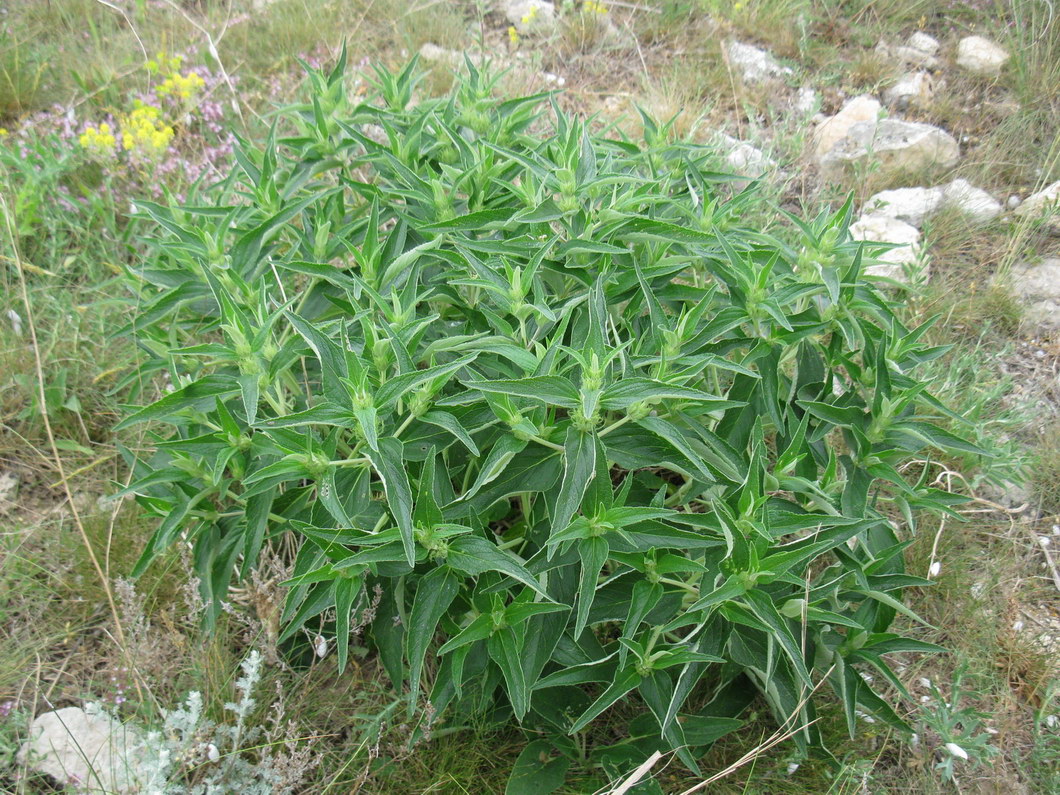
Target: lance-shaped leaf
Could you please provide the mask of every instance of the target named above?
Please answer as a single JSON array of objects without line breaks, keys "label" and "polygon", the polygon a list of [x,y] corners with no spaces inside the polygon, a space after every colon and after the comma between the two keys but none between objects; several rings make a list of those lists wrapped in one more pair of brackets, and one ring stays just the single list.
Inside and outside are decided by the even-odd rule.
[{"label": "lance-shaped leaf", "polygon": [[579,430],[572,426],[568,428],[564,446],[564,468],[560,488],[552,518],[552,532],[554,533],[567,526],[571,518],[579,508],[589,482],[595,474],[597,444],[593,435]]},{"label": "lance-shaped leaf", "polygon": [[746,405],[742,402],[727,400],[693,388],[670,384],[646,378],[633,377],[619,380],[604,389],[600,402],[602,409],[617,410],[627,408],[634,403],[644,401],[651,403],[657,403],[667,399],[695,402],[702,405],[707,411],[716,411]]},{"label": "lance-shaped leaf", "polygon": [[488,571],[495,571],[510,577],[531,588],[536,592],[547,599],[548,595],[533,575],[513,553],[501,549],[486,539],[471,534],[463,535],[448,544],[447,564],[474,577]]},{"label": "lance-shaped leaf", "polygon": [[115,430],[120,430],[142,422],[166,419],[180,412],[188,410],[202,411],[213,405],[217,397],[224,397],[240,391],[240,386],[237,380],[225,375],[213,375],[204,377],[170,393],[157,401],[133,413],[115,426]]},{"label": "lance-shaped leaf", "polygon": [[340,675],[344,670],[347,663],[350,637],[351,615],[355,602],[362,591],[362,582],[360,577],[341,577],[336,584],[336,641],[338,668]]},{"label": "lance-shaped leaf", "polygon": [[375,397],[375,404],[380,410],[387,407],[417,387],[429,381],[437,379],[444,379],[475,360],[477,353],[461,357],[451,362],[405,373],[394,377],[384,383],[377,391]]},{"label": "lance-shaped leaf", "polygon": [[480,453],[479,449],[470,435],[453,414],[439,410],[431,410],[419,417],[420,421],[439,427],[447,431],[463,444],[473,456],[478,457]]},{"label": "lance-shaped leaf", "polygon": [[578,389],[570,380],[562,376],[546,375],[513,380],[500,379],[465,382],[465,386],[471,389],[514,397],[528,398],[549,405],[553,405],[569,409],[577,408],[580,400]]},{"label": "lance-shaped leaf", "polygon": [[400,440],[393,437],[386,437],[379,440],[378,450],[367,450],[367,456],[371,461],[383,484],[388,506],[398,526],[409,566],[415,564],[415,545],[412,519],[413,501],[407,473],[403,461],[403,446]]},{"label": "lance-shaped leaf", "polygon": [[597,582],[602,568],[608,557],[609,547],[606,537],[596,536],[580,540],[578,544],[578,548],[581,564],[575,625],[573,633],[575,638],[579,637],[584,630],[588,620],[589,612],[595,597]]},{"label": "lance-shaped leaf", "polygon": [[519,636],[511,627],[505,627],[494,633],[489,639],[487,645],[490,656],[501,670],[507,687],[507,692],[517,719],[521,721],[528,711],[530,704],[530,692],[525,679],[522,661],[522,644]]},{"label": "lance-shaped leaf", "polygon": [[415,711],[420,688],[420,678],[427,649],[432,640],[441,618],[448,609],[459,591],[460,579],[452,569],[446,566],[440,566],[428,572],[419,581],[414,602],[409,618],[408,631],[406,635],[406,654],[409,664],[411,692],[409,702],[409,716]]},{"label": "lance-shaped leaf", "polygon": [[573,724],[570,731],[572,735],[580,731],[594,719],[640,684],[641,678],[635,666],[632,665],[616,674],[612,682],[584,713]]}]

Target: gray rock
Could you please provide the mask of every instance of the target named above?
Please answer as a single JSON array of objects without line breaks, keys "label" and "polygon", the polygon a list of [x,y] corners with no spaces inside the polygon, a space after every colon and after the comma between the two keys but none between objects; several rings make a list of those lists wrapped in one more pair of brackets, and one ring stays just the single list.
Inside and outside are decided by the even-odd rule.
[{"label": "gray rock", "polygon": [[928,106],[934,94],[934,82],[930,74],[925,71],[905,73],[896,83],[885,91],[884,98],[889,106],[903,110],[911,106],[920,107]]},{"label": "gray rock", "polygon": [[1060,233],[1060,181],[1056,181],[1040,191],[1036,192],[1020,203],[1015,213],[1019,216],[1042,221],[1050,230],[1056,233]]},{"label": "gray rock", "polygon": [[985,223],[997,217],[1002,211],[1001,205],[989,193],[973,186],[965,180],[957,179],[947,185],[935,187],[911,187],[882,191],[872,196],[865,204],[863,212],[891,217],[918,227],[931,215],[944,208],[952,209],[966,215],[971,222]]},{"label": "gray rock", "polygon": [[906,43],[908,47],[930,56],[936,56],[941,45],[935,38],[921,31],[917,31],[910,35]]},{"label": "gray rock", "polygon": [[6,471],[0,471],[0,515],[6,514],[15,507],[14,499],[17,492],[19,480],[12,472]]},{"label": "gray rock", "polygon": [[957,62],[958,66],[970,72],[984,76],[995,77],[1000,74],[1001,68],[1010,57],[1008,52],[990,40],[979,36],[971,36],[963,39],[958,43]]},{"label": "gray rock", "polygon": [[944,201],[944,189],[940,187],[929,188],[925,187],[911,187],[882,191],[872,196],[865,204],[863,212],[897,219],[916,227],[920,227],[926,218],[937,211]]},{"label": "gray rock", "polygon": [[847,135],[852,126],[860,122],[869,122],[875,124],[878,119],[881,108],[880,103],[873,97],[866,95],[861,95],[846,102],[839,112],[821,122],[814,134],[815,150],[819,157],[825,155],[840,141]]},{"label": "gray rock", "polygon": [[792,74],[792,70],[779,64],[769,52],[757,47],[736,41],[731,41],[726,44],[726,52],[729,62],[741,75],[746,82],[753,83],[759,83],[786,75]]},{"label": "gray rock", "polygon": [[794,110],[799,114],[803,116],[809,116],[816,112],[819,106],[819,100],[816,90],[809,86],[803,86],[798,91],[793,104]]},{"label": "gray rock", "polygon": [[943,206],[957,210],[973,221],[979,223],[987,223],[1001,214],[1003,206],[987,192],[972,185],[964,179],[956,179],[944,188]]},{"label": "gray rock", "polygon": [[514,26],[520,35],[547,34],[555,28],[556,18],[555,4],[546,0],[504,0],[504,13],[510,24]]},{"label": "gray rock", "polygon": [[740,176],[747,177],[747,180],[738,181],[732,184],[739,190],[748,185],[750,180],[756,179],[772,169],[776,166],[776,162],[750,143],[744,142],[723,133],[718,133],[714,138],[719,148],[726,152],[725,158],[726,163],[733,173]]},{"label": "gray rock", "polygon": [[919,69],[936,70],[940,65],[938,58],[933,54],[910,45],[893,45],[881,40],[877,45],[876,52],[883,58],[903,66]]},{"label": "gray rock", "polygon": [[942,129],[931,125],[894,119],[884,119],[878,123],[860,122],[851,126],[846,136],[820,159],[822,171],[827,178],[836,179],[841,177],[849,166],[871,159],[878,161],[884,168],[895,171],[918,172],[931,167],[951,167],[959,158],[959,148],[956,140]]},{"label": "gray rock", "polygon": [[139,791],[143,778],[143,736],[139,730],[119,723],[97,707],[90,705],[86,708],[68,707],[39,715],[30,724],[27,740],[18,753],[18,761],[33,770],[50,776],[61,784],[75,784],[78,792],[114,794]]},{"label": "gray rock", "polygon": [[[851,225],[849,231],[852,239],[873,242],[884,242],[898,244],[896,247],[878,256],[879,264],[872,265],[864,270],[867,275],[878,276],[906,282],[906,267],[916,264],[920,258],[920,233],[914,226],[892,217],[871,213],[861,217],[858,221]],[[925,278],[927,274],[926,268],[924,272]]]},{"label": "gray rock", "polygon": [[1014,266],[1010,275],[1012,289],[1015,294],[1025,305],[1025,320],[1044,330],[1054,332],[1060,330],[1060,258],[1045,258],[1040,264],[1021,263]]}]

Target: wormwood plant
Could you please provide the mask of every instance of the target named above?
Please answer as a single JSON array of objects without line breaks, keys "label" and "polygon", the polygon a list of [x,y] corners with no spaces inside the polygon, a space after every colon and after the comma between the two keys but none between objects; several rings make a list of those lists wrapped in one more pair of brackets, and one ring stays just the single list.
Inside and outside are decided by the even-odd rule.
[{"label": "wormwood plant", "polygon": [[140,572],[178,537],[191,541],[204,594],[216,605],[269,544],[294,555],[281,639],[295,653],[319,633],[333,637],[340,669],[348,663],[351,629],[359,626],[412,713],[438,717],[485,710],[556,738],[585,733],[600,716],[622,703],[631,739],[612,752],[638,762],[653,748],[675,749],[693,771],[701,748],[741,724],[736,718],[757,692],[803,748],[818,742],[812,693],[824,680],[839,695],[852,733],[860,710],[905,730],[905,723],[858,672],[868,667],[904,694],[888,655],[936,648],[888,632],[905,588],[929,583],[904,572],[902,556],[918,510],[949,511],[957,498],[927,486],[931,449],[981,452],[932,422],[947,412],[916,377],[917,366],[943,353],[899,321],[890,300],[862,275],[863,249],[847,237],[850,206],[796,225],[802,240],[795,248],[741,223],[754,190],[725,199],[729,177],[712,171],[710,149],[668,141],[668,130],[646,118],[640,144],[595,133],[541,96],[494,99],[495,79],[471,65],[448,97],[414,102],[415,64],[396,74],[378,70],[375,97],[356,105],[344,94],[342,63],[332,73],[312,72],[310,101],[286,112],[266,142],[240,148],[236,172],[192,207],[139,203],[157,225],[156,255],[129,275],[140,305],[131,328],[147,356],[137,380],[168,373],[173,391],[129,415],[120,427],[150,422],[151,450],[130,458],[138,480],[128,489],[163,520],[138,565]]}]

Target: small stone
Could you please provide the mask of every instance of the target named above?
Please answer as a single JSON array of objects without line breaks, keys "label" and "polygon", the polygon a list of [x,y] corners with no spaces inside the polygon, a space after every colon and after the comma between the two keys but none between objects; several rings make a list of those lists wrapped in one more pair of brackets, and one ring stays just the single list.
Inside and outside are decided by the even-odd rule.
[{"label": "small stone", "polygon": [[958,66],[972,73],[992,77],[998,76],[1003,65],[1010,57],[1008,52],[990,40],[979,36],[971,36],[963,39],[958,43],[957,62]]},{"label": "small stone", "polygon": [[514,26],[520,35],[546,34],[555,27],[556,16],[554,3],[543,0],[507,0],[504,9],[504,13],[510,24]]},{"label": "small stone", "polygon": [[30,724],[27,740],[18,753],[19,762],[62,783],[75,782],[79,793],[116,793],[140,791],[145,764],[144,738],[138,729],[121,724],[97,707],[90,705],[86,708],[68,707],[39,715]]},{"label": "small stone", "polygon": [[957,210],[976,223],[987,223],[1002,213],[1002,205],[985,191],[975,187],[963,179],[956,179],[944,188],[943,206]]},{"label": "small stone", "polygon": [[881,109],[880,103],[873,97],[866,95],[862,95],[852,99],[845,103],[838,113],[824,120],[815,132],[815,146],[817,154],[821,156],[830,151],[839,141],[843,139],[854,124],[861,122],[870,122],[874,124],[877,120]]},{"label": "small stone", "polygon": [[891,45],[882,40],[877,44],[876,53],[883,58],[901,65],[918,69],[936,70],[940,64],[937,57],[916,47],[904,45]]},{"label": "small stone", "polygon": [[803,86],[798,90],[793,106],[796,112],[804,116],[808,116],[816,112],[819,102],[817,92],[811,86]]},{"label": "small stone", "polygon": [[951,167],[959,158],[959,147],[957,141],[942,129],[928,124],[885,118],[877,124],[862,122],[852,125],[844,138],[820,158],[823,174],[830,179],[840,179],[848,166],[872,158],[886,169],[903,172],[919,172],[932,167]]},{"label": "small stone", "polygon": [[904,74],[899,81],[885,91],[884,98],[888,105],[903,110],[911,106],[920,107],[926,107],[930,102],[934,93],[934,82],[929,73],[925,71]]},{"label": "small stone", "polygon": [[940,43],[933,37],[921,31],[917,31],[910,35],[906,43],[908,47],[930,56],[936,55],[940,47]]},{"label": "small stone", "polygon": [[1060,180],[1029,196],[1016,209],[1016,215],[1042,221],[1046,227],[1060,234]]},{"label": "small stone", "polygon": [[883,191],[874,195],[865,203],[864,212],[886,216],[900,220],[917,227],[921,226],[924,220],[939,209],[944,199],[944,192],[942,188],[911,187]]},{"label": "small stone", "polygon": [[755,46],[736,41],[729,41],[726,46],[726,51],[729,61],[743,77],[744,81],[751,83],[759,83],[786,75],[792,74],[792,70],[779,64],[769,52]]},{"label": "small stone", "polygon": [[864,270],[867,275],[880,276],[903,282],[907,281],[906,268],[917,263],[920,256],[920,232],[912,225],[888,216],[876,214],[870,214],[861,217],[858,221],[851,225],[849,231],[852,239],[870,242],[882,242],[899,244],[895,247],[877,256],[878,264],[871,265]]},{"label": "small stone", "polygon": [[718,133],[715,137],[716,144],[723,150],[728,150],[725,157],[726,163],[733,173],[749,179],[732,183],[737,190],[744,189],[750,180],[756,179],[776,166],[776,162],[756,147],[750,144],[739,140],[723,133]]},{"label": "small stone", "polygon": [[1022,201],[1020,197],[1016,194],[1011,194],[1008,198],[1006,202],[1007,209],[1013,210],[1017,208],[1021,205]]},{"label": "small stone", "polygon": [[8,471],[0,471],[0,515],[8,513],[11,509],[15,507],[14,498],[18,485],[18,479],[14,474]]},{"label": "small stone", "polygon": [[462,63],[463,57],[461,53],[444,48],[431,42],[425,42],[421,47],[419,51],[420,57],[425,61],[446,63],[452,65],[457,65]]},{"label": "small stone", "polygon": [[1010,275],[1012,288],[1015,294],[1025,305],[1024,317],[1026,321],[1047,332],[1054,332],[1060,329],[1060,258],[1045,258],[1039,264],[1021,263],[1014,266]]}]

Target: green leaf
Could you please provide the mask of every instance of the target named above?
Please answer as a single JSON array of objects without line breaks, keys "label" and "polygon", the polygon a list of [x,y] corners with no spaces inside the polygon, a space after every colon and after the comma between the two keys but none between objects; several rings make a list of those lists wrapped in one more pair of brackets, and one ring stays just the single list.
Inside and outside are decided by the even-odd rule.
[{"label": "green leaf", "polygon": [[571,409],[577,408],[580,403],[580,396],[578,390],[570,380],[559,376],[536,376],[515,380],[500,380],[464,382],[468,388],[515,397],[529,398],[546,404]]},{"label": "green leaf", "polygon": [[406,634],[406,654],[409,664],[411,691],[409,699],[409,716],[416,709],[420,688],[420,680],[426,651],[432,640],[440,620],[455,598],[460,586],[460,579],[453,570],[444,565],[430,571],[419,580]]},{"label": "green leaf", "polygon": [[376,406],[381,409],[387,407],[420,385],[433,380],[443,378],[454,373],[475,360],[476,354],[461,357],[451,362],[399,375],[385,382],[376,393],[375,400]]},{"label": "green leaf", "polygon": [[533,575],[513,553],[501,549],[486,539],[473,535],[462,535],[448,544],[447,564],[473,577],[488,571],[495,571],[512,578],[529,587],[548,600],[548,595]]},{"label": "green leaf", "polygon": [[470,435],[453,414],[439,410],[431,410],[419,417],[420,421],[437,426],[449,432],[467,448],[473,456],[478,457],[480,453],[479,449]]},{"label": "green leaf", "polygon": [[640,684],[641,678],[635,667],[631,666],[616,674],[612,682],[590,707],[575,721],[570,730],[570,734],[575,734],[580,731],[599,715]]},{"label": "green leaf", "polygon": [[726,400],[699,390],[665,383],[651,379],[634,377],[620,380],[604,389],[600,402],[602,409],[617,410],[627,408],[634,403],[642,401],[656,403],[669,399],[695,402],[702,405],[707,411],[715,411],[745,405],[740,402]]},{"label": "green leaf", "polygon": [[116,425],[115,430],[122,430],[139,423],[164,419],[168,418],[180,412],[189,410],[202,411],[213,405],[217,397],[226,397],[240,391],[240,384],[230,376],[214,375],[204,377],[168,394],[162,398],[130,415]]},{"label": "green leaf", "polygon": [[403,462],[403,446],[400,440],[393,437],[387,437],[379,440],[378,450],[367,450],[367,456],[371,461],[383,484],[388,506],[398,526],[409,566],[415,564],[415,545],[412,518],[413,503],[408,477]]},{"label": "green leaf", "polygon": [[533,740],[521,751],[512,770],[505,789],[505,795],[549,795],[559,789],[564,783],[570,760],[561,753],[557,752],[553,743],[548,740]]},{"label": "green leaf", "polygon": [[362,591],[362,583],[360,578],[343,577],[336,582],[336,638],[338,670],[340,674],[345,670],[348,658],[351,621],[351,613],[355,601]]},{"label": "green leaf", "polygon": [[525,680],[522,659],[522,644],[518,635],[509,627],[505,627],[492,634],[487,643],[489,654],[501,671],[507,686],[507,692],[517,720],[521,721],[528,711],[530,704],[530,692]]},{"label": "green leaf", "polygon": [[576,618],[573,634],[576,638],[580,636],[586,627],[591,606],[595,597],[597,582],[602,568],[608,557],[609,547],[607,540],[601,536],[584,539],[578,542],[578,549],[581,562],[581,573],[579,582]]},{"label": "green leaf", "polygon": [[564,468],[561,485],[552,519],[552,534],[569,525],[571,518],[579,508],[584,494],[595,473],[597,443],[593,435],[578,430],[572,426],[567,431],[564,447]]}]

